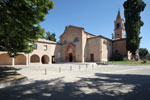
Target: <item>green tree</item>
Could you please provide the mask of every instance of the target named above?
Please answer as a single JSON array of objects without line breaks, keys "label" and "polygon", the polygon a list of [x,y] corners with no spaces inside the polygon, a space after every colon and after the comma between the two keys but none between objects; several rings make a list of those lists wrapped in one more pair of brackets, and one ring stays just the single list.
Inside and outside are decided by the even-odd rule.
[{"label": "green tree", "polygon": [[136,51],[139,48],[141,36],[140,38],[140,29],[144,24],[141,20],[140,12],[141,14],[142,10],[143,12],[146,5],[143,1],[144,0],[128,0],[124,2],[124,6],[125,22],[126,38],[126,44],[127,50],[131,52],[133,56],[134,59]]},{"label": "green tree", "polygon": [[145,48],[140,48],[139,51],[139,55],[141,59],[147,58],[146,57],[149,53],[147,49]]},{"label": "green tree", "polygon": [[[30,52],[34,49],[33,45],[40,36],[41,38],[44,34],[44,29],[42,28],[41,27],[39,23],[44,20],[45,15],[47,14],[50,9],[54,8],[54,2],[49,0],[0,0],[0,51],[7,51],[8,53],[11,57],[15,57],[18,53],[19,52],[29,53]],[[29,44],[30,42],[30,46]]]},{"label": "green tree", "polygon": [[113,55],[113,61],[122,61],[123,59],[122,55],[120,53],[116,52],[114,52]]},{"label": "green tree", "polygon": [[55,39],[56,34],[54,33],[46,32],[46,34],[45,39],[56,42],[56,37]]},{"label": "green tree", "polygon": [[150,60],[150,53],[146,55],[146,59],[149,60]]}]

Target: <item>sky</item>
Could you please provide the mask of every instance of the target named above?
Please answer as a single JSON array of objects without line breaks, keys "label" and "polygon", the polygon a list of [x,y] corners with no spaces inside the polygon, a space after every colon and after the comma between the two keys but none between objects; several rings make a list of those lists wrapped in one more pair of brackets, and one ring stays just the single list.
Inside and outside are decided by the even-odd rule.
[{"label": "sky", "polygon": [[[124,11],[123,4],[125,0],[53,0],[56,7],[49,11],[49,14],[46,15],[45,19],[46,20],[40,23],[40,24],[45,30],[47,32],[55,33],[56,35],[57,40],[59,40],[59,36],[64,32],[65,26],[69,25],[73,25],[81,27],[83,27],[85,30],[86,31],[95,35],[102,35],[106,37],[111,39],[112,35],[113,32],[114,34],[114,22],[116,18],[119,8],[122,16],[124,20]],[[141,33],[140,35],[142,38],[140,46],[142,48],[146,48],[150,51],[150,6],[150,0],[144,0],[144,1],[147,5],[145,9],[141,14],[144,25],[141,29]]]}]

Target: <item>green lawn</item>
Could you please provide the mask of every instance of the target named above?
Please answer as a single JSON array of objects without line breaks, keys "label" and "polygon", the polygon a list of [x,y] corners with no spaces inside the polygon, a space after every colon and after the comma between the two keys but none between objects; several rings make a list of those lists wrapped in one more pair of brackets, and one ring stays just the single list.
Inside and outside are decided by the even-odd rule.
[{"label": "green lawn", "polygon": [[146,61],[146,63],[143,61],[112,61],[114,62],[111,61],[109,62],[108,63],[108,64],[112,64],[125,65],[150,65],[150,61]]}]

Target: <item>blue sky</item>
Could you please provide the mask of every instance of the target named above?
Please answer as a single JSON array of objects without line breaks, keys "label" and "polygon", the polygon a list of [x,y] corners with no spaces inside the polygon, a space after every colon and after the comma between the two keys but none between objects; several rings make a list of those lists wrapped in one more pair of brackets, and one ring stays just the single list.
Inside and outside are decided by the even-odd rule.
[{"label": "blue sky", "polygon": [[[47,31],[56,33],[56,37],[58,41],[59,37],[64,31],[66,25],[73,25],[77,26],[84,27],[87,32],[97,35],[102,35],[109,38],[113,37],[111,35],[113,32],[114,34],[114,22],[116,18],[118,11],[119,8],[124,19],[124,13],[123,4],[125,0],[54,0],[55,4],[55,8],[49,11],[49,14],[46,15],[45,20],[44,22],[41,22],[41,26],[46,29],[45,30],[47,33]],[[141,13],[142,19],[144,23],[144,25],[141,29],[141,36],[143,37],[141,43],[140,47],[149,49],[150,50],[150,6],[150,0],[144,0],[145,3],[148,4],[145,9],[145,11]]]}]

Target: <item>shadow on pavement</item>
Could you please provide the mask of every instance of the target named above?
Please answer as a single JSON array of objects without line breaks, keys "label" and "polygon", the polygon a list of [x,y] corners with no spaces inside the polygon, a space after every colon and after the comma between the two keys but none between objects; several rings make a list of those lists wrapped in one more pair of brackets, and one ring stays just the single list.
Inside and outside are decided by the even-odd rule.
[{"label": "shadow on pavement", "polygon": [[18,73],[17,74],[17,70],[21,70],[19,69],[17,69],[13,67],[0,67],[0,82],[11,79],[11,78],[16,76],[21,74]]},{"label": "shadow on pavement", "polygon": [[14,86],[7,87],[0,90],[0,100],[150,100],[150,76],[146,75],[132,75],[112,74],[106,74],[96,73],[94,78],[84,78],[80,77],[79,76],[80,80],[72,83],[66,83],[62,80],[65,78],[63,77],[57,79],[46,81],[36,81],[33,83],[28,84],[24,85],[19,84]]}]

